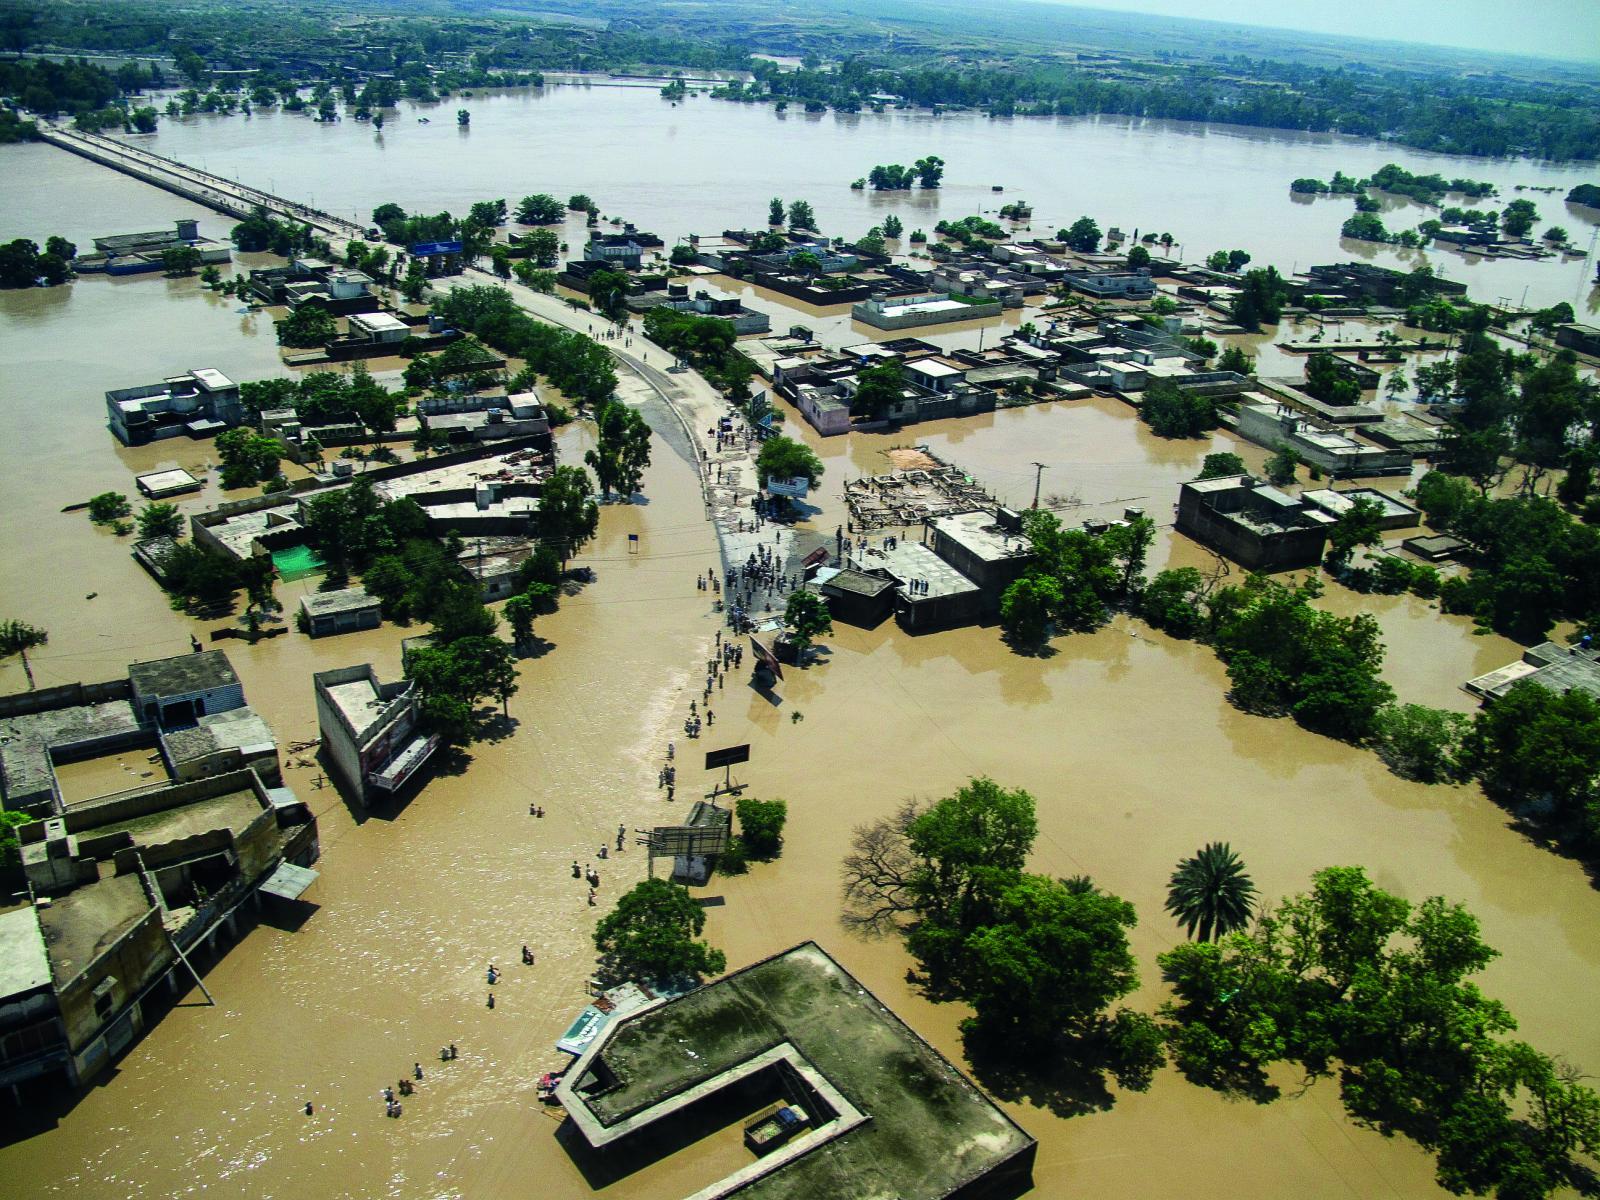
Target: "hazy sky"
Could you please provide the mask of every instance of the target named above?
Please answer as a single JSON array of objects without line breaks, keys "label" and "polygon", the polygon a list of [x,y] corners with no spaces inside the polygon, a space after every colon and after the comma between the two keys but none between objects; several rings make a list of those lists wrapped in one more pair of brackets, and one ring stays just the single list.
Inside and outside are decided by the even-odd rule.
[{"label": "hazy sky", "polygon": [[1600,61],[1600,0],[1536,0],[1519,4],[1501,0],[1063,0],[1081,7],[1141,12],[1344,35],[1374,37],[1485,50]]}]

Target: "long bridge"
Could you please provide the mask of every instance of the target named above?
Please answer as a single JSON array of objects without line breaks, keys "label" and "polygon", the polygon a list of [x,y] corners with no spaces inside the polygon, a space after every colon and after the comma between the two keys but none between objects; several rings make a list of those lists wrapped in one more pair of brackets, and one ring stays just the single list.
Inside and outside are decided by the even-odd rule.
[{"label": "long bridge", "polygon": [[242,220],[258,207],[278,217],[309,225],[336,240],[363,238],[364,230],[355,223],[156,154],[141,147],[96,134],[40,122],[39,138],[57,147],[214,210]]}]

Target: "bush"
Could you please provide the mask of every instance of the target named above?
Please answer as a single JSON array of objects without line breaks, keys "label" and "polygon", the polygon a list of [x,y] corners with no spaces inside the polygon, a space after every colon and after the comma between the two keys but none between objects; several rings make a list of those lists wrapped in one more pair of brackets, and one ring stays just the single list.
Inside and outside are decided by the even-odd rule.
[{"label": "bush", "polygon": [[1397,776],[1427,783],[1443,782],[1459,777],[1458,759],[1462,743],[1471,725],[1470,719],[1464,715],[1421,705],[1389,705],[1379,712],[1375,724],[1374,747],[1379,756]]},{"label": "bush", "polygon": [[733,835],[729,840],[723,852],[717,857],[716,870],[725,875],[742,875],[749,871],[749,854],[744,842],[738,835]]}]

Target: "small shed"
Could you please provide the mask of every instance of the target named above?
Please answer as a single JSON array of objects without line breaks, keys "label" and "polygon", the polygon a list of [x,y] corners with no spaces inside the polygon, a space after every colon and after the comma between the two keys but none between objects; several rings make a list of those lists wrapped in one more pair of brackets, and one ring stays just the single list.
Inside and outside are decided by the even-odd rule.
[{"label": "small shed", "polygon": [[837,569],[824,567],[819,569],[810,587],[823,597],[834,620],[864,628],[874,628],[888,617],[893,610],[895,585],[892,579],[852,569]]},{"label": "small shed", "polygon": [[381,604],[360,586],[333,591],[314,593],[300,598],[300,609],[305,632],[314,637],[345,633],[365,629],[376,628],[381,622]]}]

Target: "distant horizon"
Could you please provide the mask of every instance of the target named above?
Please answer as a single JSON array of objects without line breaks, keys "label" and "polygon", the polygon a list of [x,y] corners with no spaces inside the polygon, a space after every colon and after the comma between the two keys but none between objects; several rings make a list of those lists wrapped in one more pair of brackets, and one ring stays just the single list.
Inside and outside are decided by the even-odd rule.
[{"label": "distant horizon", "polygon": [[1319,0],[1034,0],[1048,5],[1116,13],[1201,20],[1225,25],[1285,32],[1405,43],[1438,48],[1600,65],[1600,5],[1591,0],[1543,0],[1533,21],[1508,21],[1502,0],[1347,0],[1335,6]]}]

